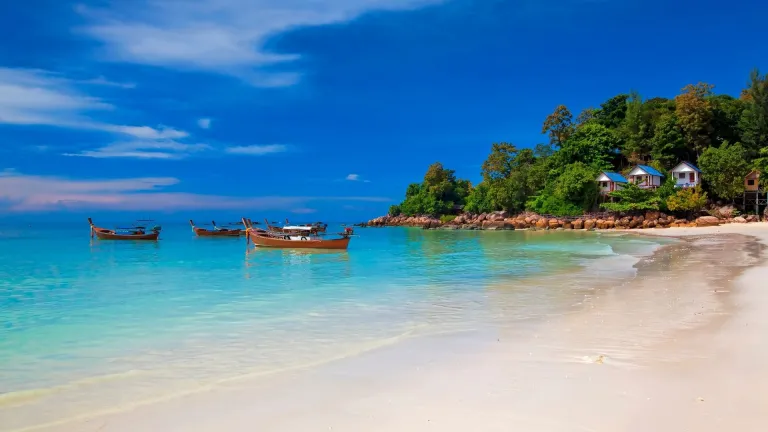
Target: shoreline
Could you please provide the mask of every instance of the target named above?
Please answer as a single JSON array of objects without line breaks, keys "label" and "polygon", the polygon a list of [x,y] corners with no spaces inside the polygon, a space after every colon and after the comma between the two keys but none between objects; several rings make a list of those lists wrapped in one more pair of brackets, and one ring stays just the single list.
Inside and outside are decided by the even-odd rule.
[{"label": "shoreline", "polygon": [[[667,264],[670,276],[685,270],[687,275],[718,276],[716,283],[727,283],[739,289],[703,291],[699,285],[670,291],[651,277],[644,286],[599,289],[572,313],[555,316],[537,328],[511,325],[448,335],[417,337],[312,369],[290,371],[268,379],[226,384],[205,392],[105,416],[62,424],[57,427],[31,430],[64,431],[183,430],[187,431],[242,430],[299,431],[305,430],[380,431],[403,430],[508,430],[510,424],[538,431],[641,431],[653,426],[660,430],[754,430],[768,418],[760,409],[768,400],[760,394],[768,375],[761,370],[768,353],[759,343],[768,325],[760,323],[761,313],[768,309],[768,297],[754,284],[768,276],[763,250],[768,243],[768,223],[704,228],[631,231],[636,234],[683,238],[684,244],[663,246],[641,264],[638,271],[656,271]],[[700,241],[728,252],[738,241],[717,242],[717,234],[735,234],[753,238],[747,243],[763,246],[732,250],[751,255],[754,266],[738,266],[739,256],[724,274],[685,267],[690,260],[674,256]],[[683,319],[678,329],[670,327],[667,317],[691,314],[702,307],[706,313]],[[733,385],[735,374],[748,374],[750,378]],[[709,254],[715,269],[718,258]]]}]

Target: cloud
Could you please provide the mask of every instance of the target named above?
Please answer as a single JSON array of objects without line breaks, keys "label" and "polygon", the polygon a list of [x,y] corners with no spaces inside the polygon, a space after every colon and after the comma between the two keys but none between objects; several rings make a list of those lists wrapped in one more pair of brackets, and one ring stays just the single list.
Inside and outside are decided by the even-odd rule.
[{"label": "cloud", "polygon": [[119,125],[92,120],[91,115],[97,112],[108,112],[115,111],[116,107],[95,97],[89,96],[78,90],[76,85],[77,81],[64,78],[57,74],[45,70],[4,68],[0,67],[0,123],[26,125],[44,125],[87,130],[96,130],[127,135],[144,139],[179,139],[189,135],[185,132],[163,126],[159,127]]},{"label": "cloud", "polygon": [[306,204],[313,202],[333,201],[348,202],[360,201],[369,202],[389,202],[389,198],[379,197],[336,197],[332,196],[304,197],[271,196],[255,197],[216,196],[182,192],[169,192],[164,189],[179,184],[179,179],[168,177],[148,177],[117,179],[76,179],[61,177],[28,175],[12,170],[0,171],[0,208],[12,212],[43,212],[61,210],[73,211],[86,210],[117,210],[162,211],[206,209],[280,210],[287,211],[307,209]]},{"label": "cloud", "polygon": [[124,83],[107,80],[104,76],[100,76],[95,78],[82,80],[78,80],[77,82],[82,84],[103,86],[123,88],[126,89],[132,89],[136,87],[136,84],[132,83]]},{"label": "cloud", "polygon": [[64,153],[65,156],[76,156],[96,158],[127,158],[150,159],[177,159],[182,158],[194,153],[212,149],[208,144],[188,144],[170,140],[163,140],[161,141],[135,141],[115,143],[93,150],[88,150],[77,153]]},{"label": "cloud", "polygon": [[260,145],[238,146],[229,147],[225,149],[226,153],[242,155],[249,155],[258,156],[276,153],[286,152],[288,150],[287,146],[279,144],[273,144],[269,145]]},{"label": "cloud", "polygon": [[440,3],[445,0],[331,0],[319,1],[285,0],[137,0],[132,2],[111,2],[111,8],[97,8],[79,7],[79,11],[89,23],[82,30],[85,34],[102,43],[106,54],[111,60],[180,69],[214,72],[238,77],[258,86],[287,86],[299,81],[296,73],[269,74],[258,68],[297,60],[297,55],[265,52],[264,45],[269,37],[299,27],[324,25],[350,21],[370,11],[383,10],[407,10]]},{"label": "cloud", "polygon": [[362,177],[358,174],[350,174],[344,178],[346,181],[350,181],[359,182],[370,183],[370,180],[366,180],[361,178]]},{"label": "cloud", "polygon": [[210,118],[199,118],[197,122],[198,126],[203,129],[209,129],[211,126],[211,122],[212,122]]}]

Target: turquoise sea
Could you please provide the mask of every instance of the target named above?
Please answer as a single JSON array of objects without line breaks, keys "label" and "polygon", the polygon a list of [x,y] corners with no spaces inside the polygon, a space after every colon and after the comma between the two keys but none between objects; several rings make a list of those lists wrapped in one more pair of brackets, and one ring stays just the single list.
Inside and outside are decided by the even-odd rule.
[{"label": "turquoise sea", "polygon": [[[347,252],[309,252],[247,248],[244,238],[195,238],[187,225],[166,223],[159,242],[122,242],[91,240],[86,222],[49,230],[44,226],[0,225],[0,430],[14,430],[127,407],[200,390],[231,381],[299,367],[310,367],[424,334],[491,329],[497,320],[531,322],[553,313],[565,313],[587,295],[596,283],[619,283],[632,275],[637,258],[651,253],[661,241],[614,233],[576,232],[483,232],[429,231],[413,228],[358,229]],[[342,227],[335,225],[328,232],[338,232]]]}]

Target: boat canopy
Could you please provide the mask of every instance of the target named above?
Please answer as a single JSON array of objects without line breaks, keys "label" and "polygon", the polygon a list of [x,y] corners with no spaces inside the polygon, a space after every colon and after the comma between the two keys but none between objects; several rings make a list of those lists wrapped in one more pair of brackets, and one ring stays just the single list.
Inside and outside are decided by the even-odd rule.
[{"label": "boat canopy", "polygon": [[314,228],[313,227],[307,226],[285,226],[284,225],[283,230],[297,230],[310,231]]}]

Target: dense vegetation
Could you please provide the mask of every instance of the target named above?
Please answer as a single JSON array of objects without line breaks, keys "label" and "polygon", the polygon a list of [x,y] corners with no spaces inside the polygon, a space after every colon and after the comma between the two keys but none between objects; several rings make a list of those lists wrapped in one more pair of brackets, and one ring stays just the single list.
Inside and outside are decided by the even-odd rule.
[{"label": "dense vegetation", "polygon": [[[602,103],[599,108],[587,108],[575,118],[566,106],[560,105],[544,121],[542,131],[549,139],[548,143],[522,149],[508,142],[494,143],[481,169],[482,181],[473,187],[469,181],[456,178],[455,173],[438,162],[430,166],[422,182],[409,185],[403,202],[390,208],[391,215],[446,215],[463,206],[463,211],[476,213],[504,210],[515,212],[526,210],[561,216],[574,215],[600,208],[613,211],[661,210],[688,214],[701,209],[709,198],[731,200],[743,194],[743,178],[752,168],[768,173],[768,76],[754,70],[746,87],[738,98],[713,92],[714,86],[704,83],[687,85],[674,99],[659,98],[645,99],[636,92],[618,95]],[[596,181],[599,172],[605,170],[627,173],[637,163],[654,167],[666,175],[664,184],[656,190],[645,190],[633,185],[611,194],[613,202],[602,202]],[[703,171],[703,186],[688,190],[677,190],[668,171],[682,161],[690,161]]]}]

